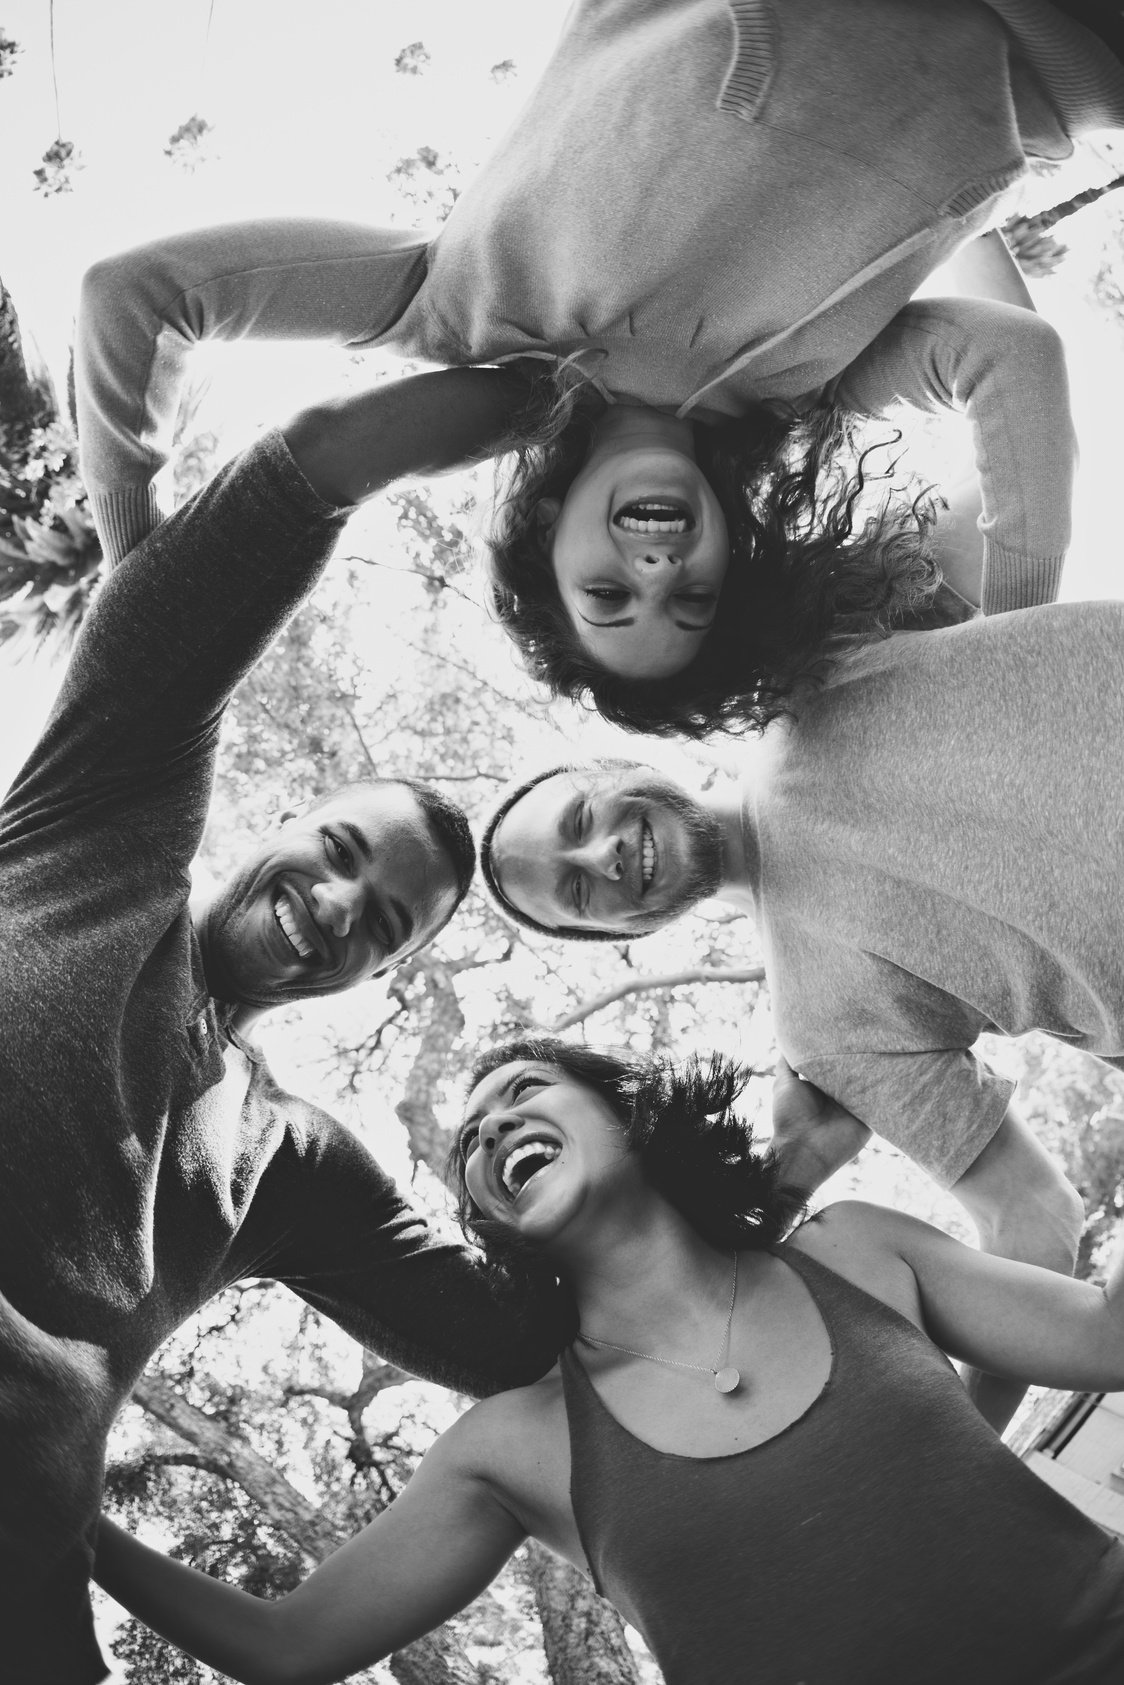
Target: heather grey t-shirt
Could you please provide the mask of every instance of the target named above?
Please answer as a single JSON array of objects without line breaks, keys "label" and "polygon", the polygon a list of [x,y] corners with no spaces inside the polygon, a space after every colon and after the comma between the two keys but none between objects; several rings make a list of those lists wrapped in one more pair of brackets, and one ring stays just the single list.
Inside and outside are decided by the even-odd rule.
[{"label": "heather grey t-shirt", "polygon": [[746,840],[780,1044],[789,1062],[948,1185],[966,1171],[1000,1124],[1012,1088],[970,1052],[981,1031],[1017,1034],[1036,1028],[1114,1061],[1124,1050],[1124,602],[1055,605],[977,620],[935,632],[901,634],[847,653],[792,719],[770,728],[748,768],[744,809]]}]

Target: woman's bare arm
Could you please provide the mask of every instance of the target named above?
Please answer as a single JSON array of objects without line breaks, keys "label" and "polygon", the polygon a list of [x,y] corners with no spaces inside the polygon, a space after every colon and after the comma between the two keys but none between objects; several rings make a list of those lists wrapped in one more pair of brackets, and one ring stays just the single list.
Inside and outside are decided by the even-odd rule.
[{"label": "woman's bare arm", "polygon": [[462,1608],[482,1591],[525,1537],[525,1531],[501,1501],[485,1469],[487,1429],[472,1421],[488,1412],[486,1404],[469,1413],[435,1443],[402,1495],[364,1530],[334,1554],[289,1595],[272,1603],[256,1598],[163,1556],[102,1519],[94,1576],[109,1594],[152,1628],[201,1661],[245,1685],[329,1685],[418,1639]]},{"label": "woman's bare arm", "polygon": [[829,1208],[820,1236],[809,1231],[809,1248],[845,1275],[889,1302],[899,1303],[903,1266],[914,1285],[925,1332],[946,1352],[973,1367],[1015,1382],[1071,1389],[1118,1390],[1124,1387],[1124,1247],[1119,1249],[1104,1287],[1076,1280],[1052,1270],[975,1250],[928,1224],[898,1211],[849,1200]]}]

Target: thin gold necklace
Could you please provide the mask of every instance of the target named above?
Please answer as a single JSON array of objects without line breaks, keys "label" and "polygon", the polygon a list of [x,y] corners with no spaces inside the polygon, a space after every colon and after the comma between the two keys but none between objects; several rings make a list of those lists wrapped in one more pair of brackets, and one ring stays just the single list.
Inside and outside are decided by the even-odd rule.
[{"label": "thin gold necklace", "polygon": [[590,1336],[579,1330],[577,1338],[586,1346],[606,1349],[663,1365],[712,1375],[715,1389],[722,1394],[731,1395],[739,1388],[741,1380],[739,1369],[725,1362],[728,1356],[733,1314],[736,1300],[738,1269],[738,1256],[736,1251],[733,1255],[733,1276],[730,1300],[724,1328],[722,1344],[716,1362],[711,1365],[698,1365],[643,1352]]}]

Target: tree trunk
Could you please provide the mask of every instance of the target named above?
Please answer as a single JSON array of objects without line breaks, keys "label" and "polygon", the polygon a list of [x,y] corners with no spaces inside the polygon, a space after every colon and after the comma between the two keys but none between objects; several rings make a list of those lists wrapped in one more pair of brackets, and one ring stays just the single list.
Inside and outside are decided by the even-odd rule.
[{"label": "tree trunk", "polygon": [[[187,1402],[165,1380],[146,1374],[138,1382],[132,1395],[144,1410],[202,1452],[255,1500],[272,1526],[319,1563],[344,1542],[344,1534],[235,1432],[221,1421]],[[403,1685],[480,1685],[480,1675],[447,1627],[438,1629],[388,1658],[389,1671]]]},{"label": "tree trunk", "polygon": [[425,980],[425,995],[428,1008],[402,1098],[395,1108],[397,1116],[407,1130],[411,1155],[415,1161],[425,1163],[438,1175],[442,1174],[449,1141],[448,1133],[439,1122],[434,1105],[434,1098],[450,1067],[452,1052],[463,1032],[465,1021],[454,983],[454,968],[430,955],[417,966]]},{"label": "tree trunk", "polygon": [[545,1652],[552,1685],[639,1685],[640,1674],[626,1639],[621,1618],[611,1606],[597,1595],[589,1578],[538,1543],[528,1545],[526,1575],[532,1589],[543,1630]]}]

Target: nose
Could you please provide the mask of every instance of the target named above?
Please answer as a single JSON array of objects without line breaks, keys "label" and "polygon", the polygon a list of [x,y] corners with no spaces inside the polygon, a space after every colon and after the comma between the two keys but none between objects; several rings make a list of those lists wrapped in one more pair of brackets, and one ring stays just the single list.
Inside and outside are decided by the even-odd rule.
[{"label": "nose", "polygon": [[635,570],[644,578],[672,573],[677,568],[681,566],[681,558],[671,549],[660,546],[654,546],[649,543],[634,553],[633,560]]},{"label": "nose", "polygon": [[591,838],[575,851],[578,861],[592,873],[613,881],[620,881],[624,875],[623,840],[618,834],[606,833]]},{"label": "nose", "polygon": [[346,938],[362,913],[362,887],[356,882],[344,880],[334,880],[311,886],[310,897],[318,921],[338,938]]},{"label": "nose", "polygon": [[487,1152],[493,1152],[504,1137],[519,1127],[521,1120],[519,1116],[507,1113],[499,1112],[487,1116],[480,1125],[479,1136],[480,1146]]}]

